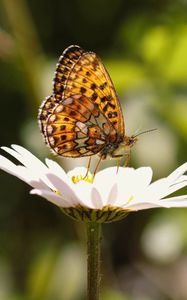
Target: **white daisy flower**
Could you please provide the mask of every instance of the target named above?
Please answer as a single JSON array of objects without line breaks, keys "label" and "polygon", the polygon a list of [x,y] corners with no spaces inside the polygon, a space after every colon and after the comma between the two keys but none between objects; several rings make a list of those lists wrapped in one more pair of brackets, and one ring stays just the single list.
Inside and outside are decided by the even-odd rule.
[{"label": "white daisy flower", "polygon": [[163,207],[167,208],[174,207],[187,207],[187,195],[177,196],[166,198],[169,195],[186,186],[187,186],[187,175],[183,175],[187,170],[187,163],[185,163],[168,176],[151,183],[152,177],[152,169],[149,167],[142,167],[137,169],[125,167],[125,168],[120,167],[118,171],[116,167],[110,167],[98,172],[93,179],[93,175],[90,172],[85,179],[86,168],[77,168],[67,173],[61,168],[59,164],[49,159],[45,159],[45,164],[23,147],[16,145],[12,145],[12,148],[0,147],[19,161],[22,164],[18,166],[0,154],[0,168],[6,172],[11,174],[19,178],[24,181],[32,187],[30,193],[39,195],[61,208],[65,213],[75,219],[85,221],[110,222],[121,219],[129,213],[129,212],[158,207]]}]

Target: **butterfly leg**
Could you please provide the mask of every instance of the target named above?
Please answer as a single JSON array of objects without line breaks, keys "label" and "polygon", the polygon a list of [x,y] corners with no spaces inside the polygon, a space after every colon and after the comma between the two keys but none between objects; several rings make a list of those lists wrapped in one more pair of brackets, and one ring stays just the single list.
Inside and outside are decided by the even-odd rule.
[{"label": "butterfly leg", "polygon": [[116,175],[118,173],[120,165],[120,161],[122,160],[118,159],[117,162],[117,168]]},{"label": "butterfly leg", "polygon": [[120,162],[122,157],[124,156],[120,155],[113,155],[112,158],[116,158],[117,159],[118,157],[117,164],[117,169],[116,174],[117,174],[120,166]]},{"label": "butterfly leg", "polygon": [[131,154],[131,152],[130,152],[126,154],[125,157],[125,162],[124,167],[127,167],[129,163]]},{"label": "butterfly leg", "polygon": [[102,159],[102,156],[100,157],[95,169],[93,174],[93,178],[94,178],[99,166]]},{"label": "butterfly leg", "polygon": [[91,163],[91,156],[90,156],[88,161],[86,174],[85,175],[83,179],[85,179],[88,175],[90,169]]}]

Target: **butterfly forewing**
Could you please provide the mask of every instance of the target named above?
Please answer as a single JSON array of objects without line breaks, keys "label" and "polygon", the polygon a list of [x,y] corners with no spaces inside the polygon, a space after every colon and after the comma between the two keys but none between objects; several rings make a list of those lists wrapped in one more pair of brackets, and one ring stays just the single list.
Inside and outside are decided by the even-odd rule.
[{"label": "butterfly forewing", "polygon": [[108,120],[114,127],[117,130],[118,134],[124,135],[124,124],[123,117],[120,105],[112,82],[104,66],[99,58],[92,52],[86,52],[78,46],[72,46],[66,49],[57,66],[56,76],[54,80],[54,93],[63,95],[64,99],[74,94],[82,94],[86,96],[99,105],[99,108]]},{"label": "butterfly forewing", "polygon": [[67,82],[69,79],[69,75],[72,70],[79,59],[84,52],[84,50],[78,46],[74,45],[73,45],[64,50],[64,51],[58,62],[56,72],[55,71],[54,85],[53,89],[54,93],[58,99],[62,99],[64,96],[64,92],[66,88],[67,84]]}]

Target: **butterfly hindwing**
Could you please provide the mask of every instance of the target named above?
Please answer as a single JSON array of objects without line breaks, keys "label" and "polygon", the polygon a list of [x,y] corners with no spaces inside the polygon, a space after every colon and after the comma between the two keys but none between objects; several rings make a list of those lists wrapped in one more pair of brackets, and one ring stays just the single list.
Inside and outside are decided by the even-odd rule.
[{"label": "butterfly hindwing", "polygon": [[39,123],[40,129],[42,132],[44,136],[45,141],[47,142],[46,139],[46,122],[48,118],[51,114],[54,108],[58,102],[58,101],[54,95],[47,97],[42,103],[39,109],[38,119]]},{"label": "butterfly hindwing", "polygon": [[[101,151],[104,146],[106,142],[106,130],[104,127],[107,122],[103,117],[96,105],[84,96],[80,95],[73,95],[65,100],[58,104],[48,118],[46,124],[45,128],[45,132],[46,140],[52,150],[56,153],[63,156],[70,157],[75,157],[88,156],[93,155]],[[103,128],[99,125],[98,121],[103,124]],[[112,130],[112,127],[109,129]]]}]

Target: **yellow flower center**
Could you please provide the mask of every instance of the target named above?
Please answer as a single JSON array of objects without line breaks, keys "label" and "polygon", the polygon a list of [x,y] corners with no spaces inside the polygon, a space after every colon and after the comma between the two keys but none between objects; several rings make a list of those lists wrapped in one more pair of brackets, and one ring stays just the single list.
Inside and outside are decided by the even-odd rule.
[{"label": "yellow flower center", "polygon": [[131,195],[128,200],[127,203],[128,205],[134,198],[135,197]]},{"label": "yellow flower center", "polygon": [[94,175],[92,174],[87,174],[86,176],[80,175],[72,176],[72,182],[75,184],[83,180],[84,181],[88,182],[89,183],[93,183]]},{"label": "yellow flower center", "polygon": [[56,190],[54,190],[54,193],[59,196],[61,196],[61,195],[60,191]]}]

